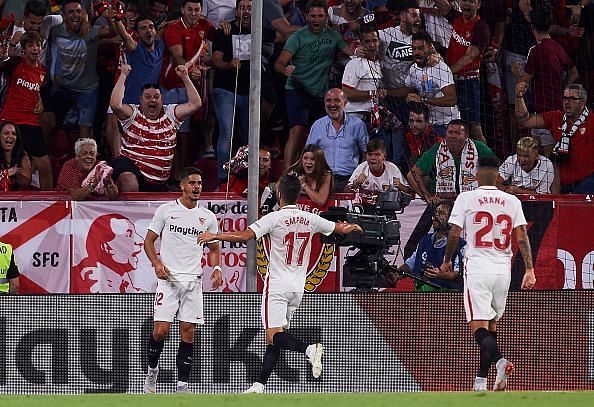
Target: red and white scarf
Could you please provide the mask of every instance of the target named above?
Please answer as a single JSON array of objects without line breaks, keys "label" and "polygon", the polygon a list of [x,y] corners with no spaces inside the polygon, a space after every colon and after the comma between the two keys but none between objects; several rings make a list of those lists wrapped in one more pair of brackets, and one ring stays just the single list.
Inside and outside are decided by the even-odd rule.
[{"label": "red and white scarf", "polygon": [[460,169],[457,173],[453,156],[446,145],[445,141],[441,141],[436,157],[436,167],[437,171],[436,180],[436,193],[441,194],[457,194],[456,185],[456,180],[458,180],[459,192],[465,192],[478,188],[478,182],[476,178],[478,163],[478,153],[475,143],[469,139],[466,143],[462,151],[460,161]]}]

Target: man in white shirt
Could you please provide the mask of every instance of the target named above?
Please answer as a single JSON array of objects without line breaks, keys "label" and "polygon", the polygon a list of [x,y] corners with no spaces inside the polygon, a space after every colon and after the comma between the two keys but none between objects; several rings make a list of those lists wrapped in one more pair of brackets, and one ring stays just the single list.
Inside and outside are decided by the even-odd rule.
[{"label": "man in white shirt", "polygon": [[384,78],[384,83],[390,88],[396,88],[402,86],[407,73],[413,62],[412,45],[412,34],[418,32],[421,27],[421,16],[417,0],[405,0],[400,5],[400,25],[397,27],[391,27],[380,30],[379,35],[381,45],[382,57],[381,61]]},{"label": "man in white shirt", "polygon": [[426,32],[430,35],[433,40],[437,42],[446,49],[448,48],[450,39],[452,32],[452,24],[448,20],[446,16],[449,14],[453,6],[450,0],[419,0],[419,5],[425,21],[425,26]]},{"label": "man in white shirt", "polygon": [[512,256],[511,243],[513,230],[526,268],[521,287],[523,289],[532,289],[536,282],[530,245],[526,230],[526,222],[519,199],[496,188],[499,171],[499,159],[491,155],[479,157],[477,177],[480,185],[476,190],[461,193],[456,199],[449,221],[451,226],[441,271],[452,272],[452,256],[457,245],[463,228],[465,228],[468,243],[465,254],[464,303],[467,320],[474,337],[480,348],[480,367],[473,386],[474,391],[486,391],[488,372],[492,363],[496,363],[497,373],[493,391],[506,390],[508,377],[514,370],[513,364],[503,357],[497,346],[496,335],[496,324],[504,313],[511,277],[511,262]]},{"label": "man in white shirt", "polygon": [[319,233],[329,235],[333,233],[346,234],[355,231],[362,232],[360,225],[345,223],[335,223],[322,218],[318,215],[298,209],[296,202],[301,190],[301,183],[297,177],[290,175],[282,176],[276,193],[281,209],[266,215],[243,231],[220,233],[203,233],[198,238],[198,242],[205,243],[217,240],[233,242],[241,242],[266,237],[270,242],[270,262],[264,285],[261,310],[262,321],[266,331],[267,346],[259,379],[244,393],[261,393],[280,356],[281,349],[296,351],[305,354],[312,365],[313,378],[318,378],[322,371],[322,357],[324,349],[321,343],[307,345],[302,341],[285,330],[288,326],[292,316],[300,304],[302,299],[311,249],[311,242],[314,234]]},{"label": "man in white shirt", "polygon": [[[155,393],[158,373],[158,361],[171,325],[176,316],[179,322],[181,339],[176,358],[178,374],[177,393],[189,393],[188,382],[191,369],[194,337],[197,324],[204,325],[202,287],[202,261],[205,246],[196,244],[196,240],[201,233],[218,232],[218,222],[214,213],[198,203],[202,189],[202,172],[196,168],[188,167],[180,173],[181,197],[157,208],[147,233],[144,244],[145,251],[154,268],[158,281],[154,304],[154,328],[149,340],[148,354],[149,366],[143,389],[145,393]],[[215,289],[222,285],[220,246],[216,240],[207,244],[209,250],[207,263],[214,268],[211,277]],[[157,256],[155,241],[161,237],[160,252]]]},{"label": "man in white shirt", "polygon": [[449,67],[441,60],[433,66],[428,63],[429,56],[434,52],[430,36],[426,33],[414,33],[412,37],[413,58],[415,62],[411,67],[405,81],[405,89],[408,93],[407,102],[423,103],[429,106],[430,117],[429,121],[438,134],[444,137],[447,124],[452,120],[460,118],[460,114],[456,105],[457,101],[457,95],[453,76]]},{"label": "man in white shirt", "polygon": [[518,141],[516,149],[516,154],[508,157],[499,169],[499,177],[497,186],[505,192],[516,195],[521,194],[547,194],[560,192],[559,178],[556,176],[553,164],[549,159],[539,154],[539,140],[533,137],[523,137]]},{"label": "man in white shirt", "polygon": [[369,122],[369,116],[373,109],[374,101],[377,105],[377,98],[384,98],[386,95],[386,91],[383,87],[381,69],[379,59],[379,40],[377,30],[362,30],[361,35],[361,43],[365,51],[365,57],[356,57],[350,60],[345,67],[342,79],[342,88],[347,100],[347,103],[344,109],[346,113],[356,113],[360,119]]},{"label": "man in white shirt", "polygon": [[383,141],[379,137],[369,141],[367,148],[367,153],[366,160],[357,167],[350,178],[348,183],[345,188],[344,192],[355,192],[356,196],[353,202],[371,206],[375,205],[378,196],[381,192],[393,189],[401,190],[406,193],[411,193],[412,189],[398,167],[393,163],[386,160],[386,147]]}]

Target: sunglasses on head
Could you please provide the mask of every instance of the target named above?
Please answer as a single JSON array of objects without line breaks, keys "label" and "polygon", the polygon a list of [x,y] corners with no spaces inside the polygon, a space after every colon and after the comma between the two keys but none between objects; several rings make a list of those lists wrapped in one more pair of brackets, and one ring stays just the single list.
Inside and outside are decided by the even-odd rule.
[{"label": "sunglasses on head", "polygon": [[160,90],[160,85],[158,83],[156,83],[151,84],[145,84],[143,85],[141,90],[143,91],[147,89],[155,89]]}]

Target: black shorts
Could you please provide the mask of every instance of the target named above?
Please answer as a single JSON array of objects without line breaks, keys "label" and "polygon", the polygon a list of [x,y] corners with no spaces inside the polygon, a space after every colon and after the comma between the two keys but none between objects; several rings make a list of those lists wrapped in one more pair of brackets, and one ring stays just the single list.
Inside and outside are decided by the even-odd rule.
[{"label": "black shorts", "polygon": [[40,157],[47,156],[49,152],[43,134],[41,126],[35,126],[20,124],[22,125],[18,125],[22,138],[23,146],[24,150],[29,154],[34,157]]},{"label": "black shorts", "polygon": [[113,179],[117,181],[118,177],[125,172],[131,172],[136,176],[139,186],[139,192],[168,192],[168,189],[165,183],[153,183],[148,181],[144,176],[136,165],[130,158],[120,155],[113,160],[110,165],[113,169]]}]

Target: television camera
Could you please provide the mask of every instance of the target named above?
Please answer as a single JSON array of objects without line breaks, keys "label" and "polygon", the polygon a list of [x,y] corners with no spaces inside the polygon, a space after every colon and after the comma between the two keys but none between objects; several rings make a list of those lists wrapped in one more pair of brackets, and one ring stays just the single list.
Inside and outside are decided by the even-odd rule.
[{"label": "television camera", "polygon": [[[322,242],[350,247],[349,252],[354,249],[358,249],[357,253],[345,256],[344,275],[346,284],[354,286],[356,291],[371,291],[377,278],[386,276],[392,272],[432,285],[416,276],[398,269],[385,258],[391,246],[400,244],[400,223],[397,219],[397,214],[401,214],[411,201],[411,197],[403,192],[390,190],[382,192],[378,196],[375,206],[355,206],[356,212],[350,212],[344,207],[330,207],[328,211],[321,213],[321,217],[335,222],[344,221],[357,224],[363,229],[363,233],[350,233],[344,236],[335,234],[327,236],[322,236]],[[348,281],[349,276],[352,281]]]}]

